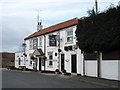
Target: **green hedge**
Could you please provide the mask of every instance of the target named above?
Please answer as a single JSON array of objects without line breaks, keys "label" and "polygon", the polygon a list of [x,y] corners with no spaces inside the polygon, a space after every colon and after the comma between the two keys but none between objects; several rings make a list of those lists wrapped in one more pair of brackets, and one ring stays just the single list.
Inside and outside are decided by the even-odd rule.
[{"label": "green hedge", "polygon": [[108,50],[107,51],[111,50],[120,49],[120,6],[118,6],[116,7],[110,8],[106,11],[96,15],[91,15],[88,17],[87,17],[83,20],[79,20],[79,22],[77,26],[76,35],[78,42],[79,48],[83,51],[104,51]]}]

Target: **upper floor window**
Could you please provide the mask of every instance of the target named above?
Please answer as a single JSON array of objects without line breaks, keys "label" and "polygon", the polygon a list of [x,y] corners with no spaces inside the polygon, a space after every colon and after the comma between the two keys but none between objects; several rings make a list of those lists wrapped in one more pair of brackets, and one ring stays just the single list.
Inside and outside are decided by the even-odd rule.
[{"label": "upper floor window", "polygon": [[73,30],[68,30],[67,33],[67,42],[72,42],[73,40]]},{"label": "upper floor window", "polygon": [[39,37],[39,46],[42,47],[42,37]]},{"label": "upper floor window", "polygon": [[53,59],[53,55],[49,55],[49,59]]},{"label": "upper floor window", "polygon": [[31,46],[29,46],[31,50],[33,47],[33,42],[31,38],[29,41],[29,44]]},{"label": "upper floor window", "polygon": [[38,45],[38,39],[36,38],[34,39],[33,40],[33,49],[37,49]]}]

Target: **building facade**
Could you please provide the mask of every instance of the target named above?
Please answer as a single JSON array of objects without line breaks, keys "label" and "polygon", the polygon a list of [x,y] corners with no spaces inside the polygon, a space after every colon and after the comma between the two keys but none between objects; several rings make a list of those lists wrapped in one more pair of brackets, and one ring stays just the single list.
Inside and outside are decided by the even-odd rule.
[{"label": "building facade", "polygon": [[[43,29],[34,34],[31,35],[26,38],[25,39],[26,46],[25,50],[27,55],[26,58],[26,68],[41,71],[56,71],[58,69],[61,73],[64,69],[67,73],[80,74],[81,74],[82,68],[78,67],[82,65],[83,55],[81,54],[81,50],[77,47],[76,43],[76,41],[77,43],[75,34],[76,28],[77,22],[78,24],[77,18],[76,18],[69,20],[65,22],[60,23],[56,25]],[[42,56],[46,55],[46,60],[43,59]],[[32,56],[36,57],[34,58],[36,59],[31,59]]]},{"label": "building facade", "polygon": [[[103,78],[116,80],[120,80],[118,70],[119,58],[116,59],[104,60],[103,53],[100,54],[100,62],[98,65],[97,57],[95,54],[91,56],[85,56],[85,53],[83,56],[83,53],[78,47],[75,32],[77,27],[78,19],[79,18],[75,18],[70,20],[57,24],[44,29],[42,29],[41,23],[38,23],[37,30],[35,33],[25,38],[24,41],[25,45],[24,50],[23,52],[16,52],[15,57],[15,67],[18,68],[20,67],[18,66],[24,66],[28,69],[40,71],[51,71],[56,72],[54,71],[58,70],[61,72],[65,70],[67,73],[75,75],[83,75],[95,77],[98,77],[99,72],[100,74],[100,78]],[[120,54],[116,54],[119,56]],[[98,69],[99,67],[99,71]]]},{"label": "building facade", "polygon": [[22,66],[26,66],[25,56],[23,51],[18,51],[20,52],[16,52],[15,55],[15,67],[18,68]]}]

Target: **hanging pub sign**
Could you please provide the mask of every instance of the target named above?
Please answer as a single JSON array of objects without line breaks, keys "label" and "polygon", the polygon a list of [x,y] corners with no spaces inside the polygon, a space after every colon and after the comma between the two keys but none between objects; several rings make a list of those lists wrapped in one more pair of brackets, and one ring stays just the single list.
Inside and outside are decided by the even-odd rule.
[{"label": "hanging pub sign", "polygon": [[52,46],[56,46],[57,44],[56,39],[56,35],[50,35],[49,38],[49,45]]}]

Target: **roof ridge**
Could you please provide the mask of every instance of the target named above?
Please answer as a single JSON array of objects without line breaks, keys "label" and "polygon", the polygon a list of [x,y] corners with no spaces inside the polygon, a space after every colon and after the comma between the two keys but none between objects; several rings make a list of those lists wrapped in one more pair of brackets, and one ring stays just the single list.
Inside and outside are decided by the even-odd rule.
[{"label": "roof ridge", "polygon": [[50,32],[55,31],[59,29],[67,27],[78,23],[77,18],[75,18],[68,20],[54,25],[48,27],[41,30],[37,32],[32,34],[24,39],[25,40],[29,39],[33,37],[37,36],[48,33]]},{"label": "roof ridge", "polygon": [[60,24],[62,24],[69,21],[76,19],[77,18],[74,18],[63,22],[61,22],[57,24],[55,24],[51,26],[47,27],[43,29],[42,30],[46,29],[47,28],[48,28],[59,25]]}]

